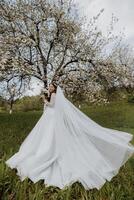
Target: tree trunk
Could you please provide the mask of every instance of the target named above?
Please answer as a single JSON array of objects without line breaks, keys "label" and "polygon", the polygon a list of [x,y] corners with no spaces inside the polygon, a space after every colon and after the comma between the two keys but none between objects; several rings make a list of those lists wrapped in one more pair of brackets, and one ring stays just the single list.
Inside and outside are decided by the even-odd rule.
[{"label": "tree trunk", "polygon": [[13,110],[13,100],[11,100],[10,105],[9,115],[10,114],[12,114]]}]

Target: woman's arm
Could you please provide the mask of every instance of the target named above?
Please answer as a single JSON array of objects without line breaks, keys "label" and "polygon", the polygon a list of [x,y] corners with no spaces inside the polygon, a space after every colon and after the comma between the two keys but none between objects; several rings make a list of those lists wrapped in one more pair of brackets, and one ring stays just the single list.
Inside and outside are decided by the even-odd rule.
[{"label": "woman's arm", "polygon": [[55,103],[55,99],[56,95],[55,93],[52,93],[51,97],[50,102],[49,102],[45,100],[44,102],[47,106],[52,107],[53,107]]}]

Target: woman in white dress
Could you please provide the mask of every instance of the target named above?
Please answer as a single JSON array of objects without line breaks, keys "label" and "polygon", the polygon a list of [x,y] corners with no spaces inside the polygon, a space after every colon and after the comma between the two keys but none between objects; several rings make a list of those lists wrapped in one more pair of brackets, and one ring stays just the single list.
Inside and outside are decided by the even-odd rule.
[{"label": "woman in white dress", "polygon": [[17,169],[17,173],[22,181],[27,177],[31,179],[35,183],[43,178],[45,184],[56,186],[62,189],[66,186],[68,186],[77,181],[81,182],[86,189],[98,188],[98,190],[103,186],[106,181],[110,181],[119,171],[120,167],[124,165],[127,160],[131,157],[134,152],[134,147],[130,142],[133,136],[129,133],[124,132],[102,127],[88,117],[72,104],[64,95],[62,89],[54,84],[50,84],[49,88],[50,98],[48,101],[44,99],[44,112],[34,127],[21,145],[18,152],[6,161],[6,163],[9,167]]}]

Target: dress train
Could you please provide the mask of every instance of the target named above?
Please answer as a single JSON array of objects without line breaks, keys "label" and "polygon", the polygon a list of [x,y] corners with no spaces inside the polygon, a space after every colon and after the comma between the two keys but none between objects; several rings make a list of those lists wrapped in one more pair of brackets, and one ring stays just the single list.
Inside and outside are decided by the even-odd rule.
[{"label": "dress train", "polygon": [[102,127],[88,117],[72,104],[64,95],[62,89],[58,86],[56,95],[52,97],[51,103],[45,108],[43,113],[39,120],[20,146],[19,151],[6,161],[6,163],[9,167],[17,169],[17,173],[22,181],[27,177],[31,179],[35,183],[41,179],[43,179],[45,184],[56,186],[62,189],[66,186],[68,186],[77,181],[81,182],[86,189],[90,189],[95,188],[100,189],[106,181],[110,181],[119,171],[120,167],[131,157],[134,152],[134,146],[130,142],[133,136],[129,133],[124,132]]}]

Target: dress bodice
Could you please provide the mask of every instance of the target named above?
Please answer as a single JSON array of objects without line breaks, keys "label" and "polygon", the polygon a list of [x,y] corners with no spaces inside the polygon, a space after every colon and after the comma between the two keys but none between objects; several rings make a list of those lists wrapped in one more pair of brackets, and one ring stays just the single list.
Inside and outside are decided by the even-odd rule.
[{"label": "dress bodice", "polygon": [[52,93],[51,95],[50,102],[44,103],[44,112],[46,108],[53,108],[55,104],[56,93]]}]

